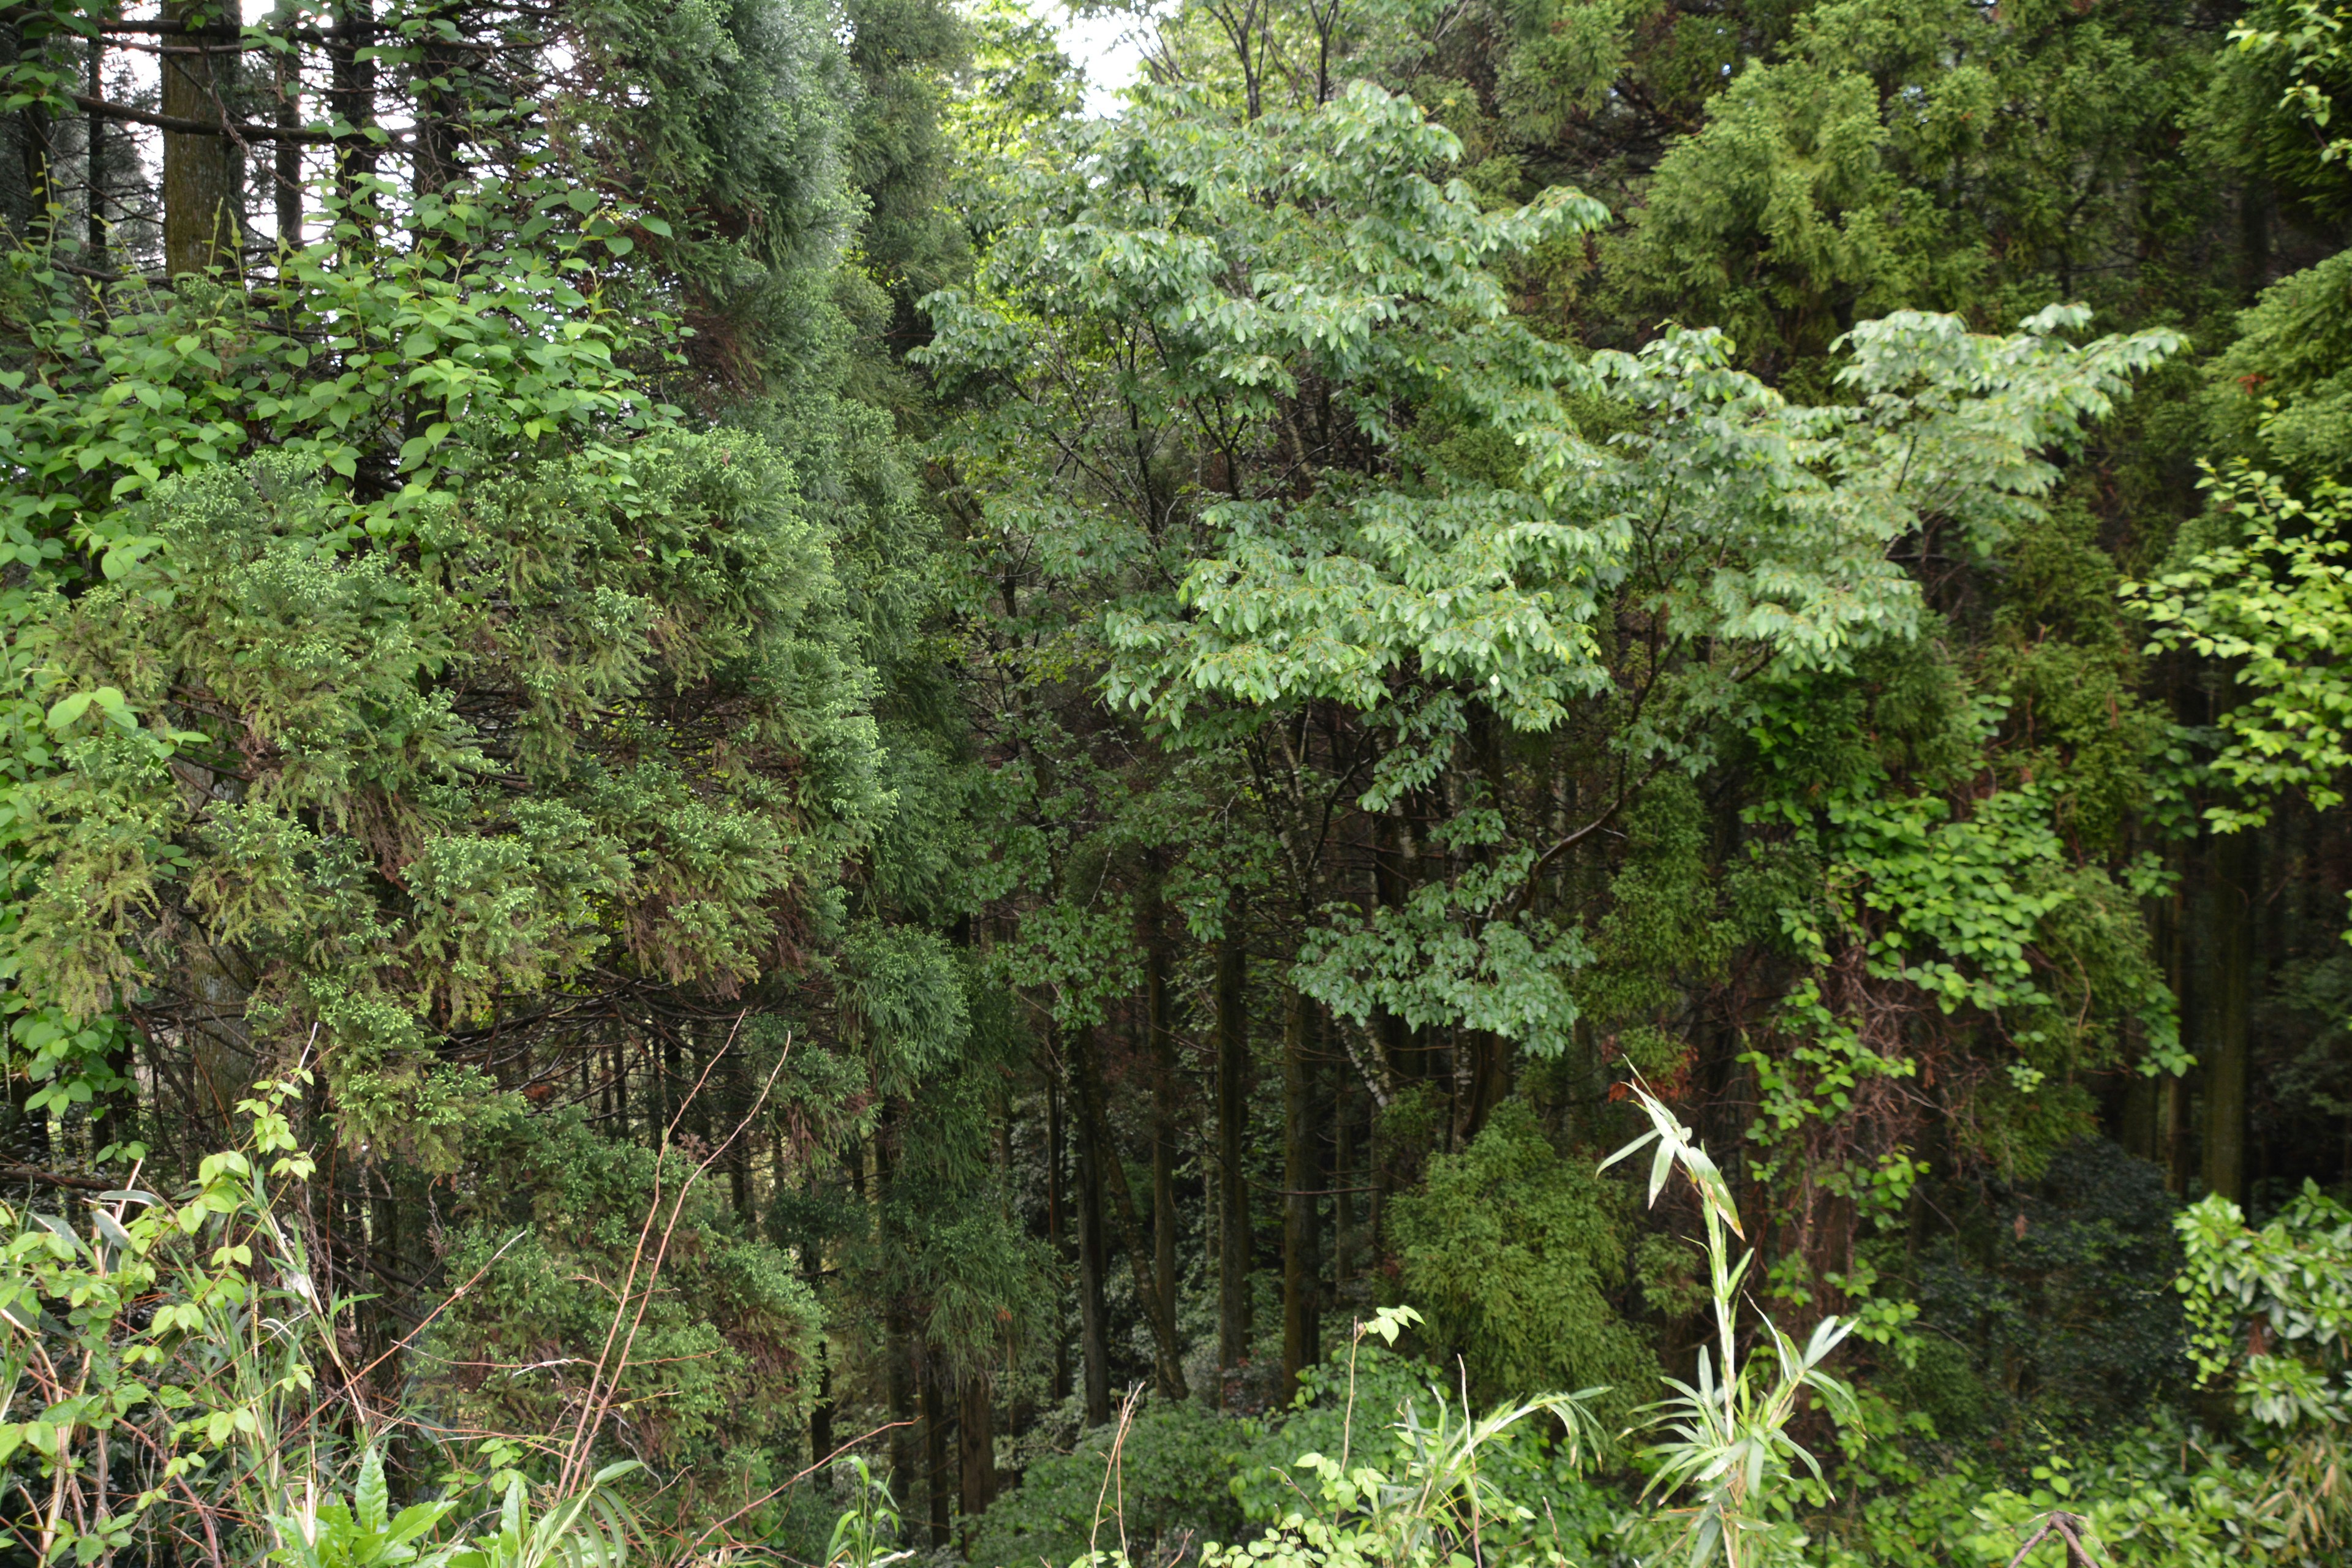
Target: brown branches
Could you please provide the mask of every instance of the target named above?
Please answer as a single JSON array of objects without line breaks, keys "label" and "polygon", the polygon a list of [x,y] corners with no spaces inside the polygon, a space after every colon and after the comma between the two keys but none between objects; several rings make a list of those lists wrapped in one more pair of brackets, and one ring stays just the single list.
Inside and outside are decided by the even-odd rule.
[{"label": "brown branches", "polygon": [[2067,1547],[2069,1568],[2101,1568],[2100,1564],[2084,1549],[2076,1533],[2076,1529],[2086,1521],[2079,1517],[2061,1510],[2053,1510],[2044,1517],[2042,1525],[2025,1542],[2011,1559],[2009,1568],[2019,1568],[2032,1549],[2054,1532]]},{"label": "brown branches", "polygon": [[[663,1205],[662,1175],[657,1155],[655,1188],[564,1461],[559,1488],[568,1494],[586,1477],[593,1439],[615,1397],[688,1197],[695,1186],[750,1126],[767,1097],[789,1054],[789,1039],[766,1080],[732,1131],[695,1166],[669,1201],[669,1211],[649,1262],[645,1253]],[[660,1152],[666,1152],[686,1111],[707,1083],[709,1074],[732,1047],[745,1013],[739,1013],[725,1043],[705,1066],[692,1090],[680,1101],[664,1132]],[[622,1333],[623,1314],[629,1314],[626,1333]],[[641,1270],[646,1283],[639,1290]]]},{"label": "brown branches", "polygon": [[339,140],[334,132],[324,129],[241,123],[232,124],[225,119],[215,121],[158,113],[80,94],[71,94],[70,100],[86,113],[184,134],[225,135],[242,141],[289,141],[327,145]]},{"label": "brown branches", "polygon": [[0,1164],[0,1182],[24,1181],[63,1189],[104,1193],[115,1190],[117,1184],[105,1180],[63,1174],[20,1163]]}]

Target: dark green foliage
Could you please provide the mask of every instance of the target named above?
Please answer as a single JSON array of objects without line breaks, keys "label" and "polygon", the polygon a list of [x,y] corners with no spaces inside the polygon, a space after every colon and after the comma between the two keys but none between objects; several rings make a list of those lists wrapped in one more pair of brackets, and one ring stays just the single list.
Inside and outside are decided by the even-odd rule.
[{"label": "dark green foliage", "polygon": [[[2179,121],[2200,85],[2199,53],[2161,5],[2085,12],[2055,0],[2000,8],[1891,0],[1846,0],[1801,8],[1784,44],[1733,71],[1732,85],[1706,106],[1705,123],[1660,159],[1622,246],[1603,261],[1622,309],[1643,321],[1664,313],[1723,326],[1754,362],[1790,371],[1860,319],[1898,308],[1977,310],[2000,321],[2041,300],[2110,295],[2116,258],[2161,246],[2205,196],[2167,173]],[[2163,267],[2125,261],[2153,283]]]},{"label": "dark green foliage", "polygon": [[[551,462],[420,504],[369,531],[298,458],[271,458],[162,485],[130,522],[146,551],[137,566],[50,616],[50,657],[68,690],[112,686],[140,712],[182,710],[215,729],[177,743],[180,764],[235,781],[208,802],[110,725],[66,743],[66,771],[42,789],[30,842],[52,868],[18,928],[26,975],[81,1016],[138,992],[150,1016],[218,1006],[216,966],[235,952],[248,1027],[313,1043],[344,1106],[349,1143],[395,1136],[398,1124],[354,1115],[362,1104],[392,1113],[437,1036],[529,1018],[532,998],[602,970],[647,985],[735,988],[761,971],[777,939],[777,902],[796,879],[791,846],[855,843],[856,801],[874,788],[862,680],[845,662],[825,541],[799,510],[787,471],[751,437],[679,432],[634,450]],[[167,918],[193,934],[156,940]]]},{"label": "dark green foliage", "polygon": [[[1108,1550],[1124,1537],[1128,1552],[1141,1553],[1160,1546],[1194,1548],[1205,1541],[1236,1539],[1244,1516],[1231,1484],[1256,1432],[1253,1427],[1218,1418],[1192,1405],[1153,1405],[1139,1410],[1123,1434],[1098,1428],[1071,1451],[1030,1464],[1019,1489],[986,1514],[967,1550],[966,1560],[981,1568],[1022,1568],[1041,1559],[1055,1564],[1076,1561],[1092,1549]],[[1119,1460],[1113,1475],[1111,1447],[1118,1440]]]},{"label": "dark green foliage", "polygon": [[2103,1433],[2138,1417],[2150,1402],[2180,1392],[2186,1377],[2179,1300],[2170,1283],[2181,1262],[2160,1170],[2103,1140],[2067,1145],[2032,1185],[1992,1184],[1956,1203],[1956,1231],[1927,1243],[1919,1261],[1920,1357],[1916,1365],[1890,1378],[1889,1395],[1928,1415],[1947,1439],[1966,1440],[1984,1431]]},{"label": "dark green foliage", "polygon": [[2216,454],[2278,463],[2300,477],[2338,476],[2352,427],[2352,253],[2342,253],[2273,285],[2239,318],[2237,340],[2212,363],[2206,406],[2219,450]]},{"label": "dark green foliage", "polygon": [[[431,1422],[455,1431],[541,1433],[565,1438],[601,1359],[615,1366],[621,1346],[606,1342],[615,1300],[666,1241],[659,1289],[621,1321],[632,1364],[611,1397],[620,1415],[616,1445],[665,1476],[713,1494],[755,1495],[790,1475],[813,1380],[808,1375],[822,1317],[788,1254],[751,1233],[709,1186],[687,1193],[673,1222],[672,1205],[691,1168],[675,1150],[664,1157],[658,1186],[651,1151],[614,1144],[569,1114],[472,1128],[482,1172],[442,1200],[444,1263],[454,1281],[472,1283],[436,1321],[422,1343],[415,1397]],[[663,1195],[648,1223],[648,1197]]]},{"label": "dark green foliage", "polygon": [[1488,1403],[1509,1393],[1608,1390],[1594,1404],[1603,1424],[1613,1431],[1655,1384],[1656,1363],[1640,1335],[1622,1319],[1610,1297],[1624,1286],[1627,1226],[1620,1189],[1594,1175],[1590,1160],[1562,1156],[1551,1147],[1527,1105],[1512,1100],[1498,1107],[1465,1152],[1433,1157],[1420,1190],[1398,1199],[1389,1226],[1398,1258],[1398,1291],[1426,1314],[1429,1348],[1441,1366],[1463,1356],[1475,1399]]},{"label": "dark green foliage", "polygon": [[[1210,1537],[1334,1557],[1388,1526],[1308,1451],[1408,1473],[1438,1411],[1586,1388],[1612,1440],[1708,1349],[1769,1371],[1766,1310],[1835,1410],[1783,1411],[1827,1473],[1780,1451],[1751,1481],[1621,1446],[1581,1474],[1555,1409],[1485,1450],[1503,1506],[1461,1538],[1480,1562],[1659,1556],[1674,1545],[1618,1484],[1645,1464],[1709,1519],[1743,1485],[1766,1497],[1754,1553],[1947,1567],[2010,1561],[2020,1522],[2075,1503],[2116,1561],[2329,1560],[2321,1437],[2260,1468],[2182,1384],[2170,1216],[2200,1195],[2214,1247],[2347,1163],[2347,605],[2352,47],[2333,0],[1765,0],[1180,3],[1149,21],[1152,79],[1097,121],[1048,20],[999,0],[287,4],[253,29],[41,0],[10,13],[0,279],[0,826],[5,1169],[59,1202],[194,1172],[256,1075],[284,1076],[319,1277],[358,1290],[367,1386],[323,1378],[315,1422],[403,1402],[448,1458],[579,1478],[625,1452],[671,1554],[821,1553],[842,1468],[740,1507],[848,1443],[889,1487],[902,1548],[1058,1565],[1098,1546],[1177,1562]],[[1647,1209],[1598,1157],[1633,1134],[1632,1078],[1657,1127],[1706,1143],[1755,1262],[1711,1294],[1682,1188]],[[1380,1302],[1421,1313],[1410,1356],[1368,1348],[1356,1320]],[[433,1484],[399,1452],[353,1498]],[[1159,1387],[1124,1434],[1092,1428],[1142,1378]],[[624,1288],[642,1237],[661,1235],[659,1279]],[[0,1448],[12,1482],[51,1449]]]}]

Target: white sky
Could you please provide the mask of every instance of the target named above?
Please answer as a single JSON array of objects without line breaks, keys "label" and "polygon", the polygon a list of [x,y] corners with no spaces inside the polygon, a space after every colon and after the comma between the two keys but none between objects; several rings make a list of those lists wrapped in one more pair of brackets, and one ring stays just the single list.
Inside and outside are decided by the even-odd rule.
[{"label": "white sky", "polygon": [[[1097,116],[1116,113],[1120,106],[1116,94],[1133,80],[1144,54],[1139,33],[1150,25],[1147,18],[1128,13],[1084,17],[1073,16],[1065,0],[1024,0],[1034,13],[1055,26],[1062,47],[1085,71],[1087,78],[1087,111]],[[248,23],[259,24],[273,11],[275,0],[242,0],[242,9]],[[152,6],[135,0],[128,9],[144,16]]]},{"label": "white sky", "polygon": [[1086,108],[1089,115],[1106,116],[1117,113],[1120,107],[1116,94],[1133,80],[1144,55],[1139,32],[1150,25],[1149,19],[1130,13],[1085,17],[1073,16],[1062,0],[1026,0],[1034,13],[1055,26],[1063,48],[1085,71],[1087,82]]}]

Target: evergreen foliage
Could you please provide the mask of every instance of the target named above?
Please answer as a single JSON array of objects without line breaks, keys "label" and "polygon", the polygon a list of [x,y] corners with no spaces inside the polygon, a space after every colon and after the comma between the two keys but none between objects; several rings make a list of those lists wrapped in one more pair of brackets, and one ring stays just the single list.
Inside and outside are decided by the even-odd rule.
[{"label": "evergreen foliage", "polygon": [[[1145,63],[1105,114],[1055,14],[1001,0],[26,2],[0,17],[0,1014],[7,1022],[0,1147],[0,1513],[27,1562],[428,1565],[801,1561],[1370,1565],[2335,1562],[2352,1535],[2342,1341],[2352,1136],[2345,455],[2352,428],[2347,14],[2320,0],[1190,0],[1130,11]],[[1612,1156],[1654,1139],[1646,1206]]]}]

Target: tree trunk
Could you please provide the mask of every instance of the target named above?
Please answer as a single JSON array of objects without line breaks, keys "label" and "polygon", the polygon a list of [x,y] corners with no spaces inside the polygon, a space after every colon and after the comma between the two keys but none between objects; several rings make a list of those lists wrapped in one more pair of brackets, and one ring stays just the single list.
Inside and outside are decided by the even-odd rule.
[{"label": "tree trunk", "polygon": [[[821,1465],[833,1451],[835,1409],[829,1339],[821,1331],[817,1339],[818,1384],[809,1415],[810,1465]],[[800,1258],[803,1281],[813,1300],[818,1300],[823,1280],[824,1251],[817,1229],[813,1226],[801,1237]],[[804,1181],[804,1189],[812,1199],[819,1197],[817,1171],[809,1169]],[[780,1196],[783,1169],[780,1159],[776,1172]],[[812,1202],[811,1212],[818,1212]]]},{"label": "tree trunk", "polygon": [[[173,277],[235,263],[238,226],[232,172],[233,144],[226,134],[166,132],[163,133],[163,246],[166,275]],[[161,62],[161,110],[166,116],[214,123],[225,121],[226,100],[234,89],[237,57],[233,51],[166,53]],[[162,12],[166,22],[208,21],[218,7],[191,0],[170,0]]]},{"label": "tree trunk", "polygon": [[101,1155],[107,1148],[131,1142],[138,1136],[138,1089],[134,1076],[136,1066],[131,1032],[127,1028],[118,1035],[116,1045],[107,1053],[106,1061],[119,1086],[99,1098],[90,1109],[90,1144],[93,1156]]},{"label": "tree trunk", "polygon": [[1351,1279],[1356,1220],[1355,1191],[1356,1173],[1354,1122],[1358,1089],[1352,1074],[1343,1074],[1333,1096],[1334,1130],[1334,1224],[1333,1280],[1336,1287],[1347,1285]]},{"label": "tree trunk", "polygon": [[1283,1279],[1284,1332],[1280,1401],[1286,1407],[1297,1393],[1299,1372],[1319,1357],[1316,1201],[1312,1194],[1319,1185],[1313,1139],[1313,1068],[1308,1057],[1306,999],[1293,987],[1286,993],[1284,1039],[1284,1269]]},{"label": "tree trunk", "polygon": [[373,41],[374,29],[372,0],[336,0],[331,46],[331,114],[340,133],[333,144],[334,189],[343,210],[337,218],[357,224],[364,235],[373,230],[373,201],[362,187],[376,171],[374,144],[361,132],[373,119],[376,61],[366,52]]},{"label": "tree trunk", "polygon": [[463,143],[467,52],[443,38],[435,24],[444,20],[455,25],[460,8],[452,3],[435,7],[438,15],[427,17],[422,56],[414,83],[418,119],[415,131],[416,184],[420,193],[443,191],[461,174],[458,155]]},{"label": "tree trunk", "polygon": [[[1049,1073],[1047,1079],[1047,1238],[1051,1251],[1066,1274],[1073,1260],[1069,1239],[1064,1180],[1066,1157],[1062,1104],[1057,1074]],[[1054,1322],[1055,1363],[1052,1394],[1057,1403],[1068,1398],[1072,1390],[1070,1349],[1065,1327],[1066,1321],[1057,1300]]]},{"label": "tree trunk", "polygon": [[653,1130],[657,1147],[667,1148],[674,1140],[678,1110],[679,1052],[675,1039],[666,1037],[659,1046],[656,1060],[657,1082],[656,1102],[658,1123]]},{"label": "tree trunk", "polygon": [[915,1425],[918,1416],[914,1357],[914,1337],[909,1317],[903,1308],[894,1305],[886,1310],[887,1394],[892,1427],[889,1444],[890,1490],[903,1520],[912,1520],[918,1466]]},{"label": "tree trunk", "polygon": [[2210,910],[2214,1036],[2205,1074],[2204,1184],[2207,1191],[2242,1205],[2246,1196],[2246,1136],[2251,1043],[2250,1024],[2254,958],[2252,931],[2258,891],[2259,846],[2254,829],[2216,838],[2210,847]]},{"label": "tree trunk", "polygon": [[751,1113],[751,1092],[745,1055],[741,1046],[731,1038],[720,1047],[724,1056],[717,1072],[727,1087],[728,1104],[720,1136],[732,1138],[724,1157],[728,1169],[732,1206],[737,1215],[749,1220],[752,1212],[751,1151],[754,1141],[750,1129],[738,1127]]},{"label": "tree trunk", "polygon": [[820,1336],[816,1348],[819,1374],[817,1389],[810,1409],[809,1424],[810,1466],[823,1465],[833,1452],[835,1407],[829,1342]]},{"label": "tree trunk", "polygon": [[936,1355],[926,1347],[922,1353],[921,1386],[926,1481],[926,1498],[930,1545],[935,1550],[950,1544],[952,1521],[946,1430],[950,1418]]},{"label": "tree trunk", "polygon": [[1177,1142],[1175,1102],[1178,1078],[1173,1031],[1170,1013],[1166,952],[1155,940],[1150,956],[1148,1007],[1154,1070],[1152,1176],[1153,1258],[1162,1312],[1172,1326],[1178,1314],[1177,1245],[1178,1225],[1174,1191]]},{"label": "tree trunk", "polygon": [[10,1112],[8,1124],[5,1131],[5,1152],[15,1161],[37,1168],[45,1168],[52,1158],[47,1110],[33,1110],[26,1104],[37,1090],[27,1072],[20,1068],[10,1072],[7,1082]]},{"label": "tree trunk", "polygon": [[[272,170],[277,232],[281,245],[289,250],[300,248],[303,243],[304,189],[301,144],[291,137],[279,140],[274,150]],[[277,63],[275,119],[279,127],[291,131],[301,123],[301,92],[299,73],[291,59],[281,55]]]},{"label": "tree trunk", "polygon": [[[105,216],[109,187],[106,122],[102,116],[93,111],[86,117],[86,227],[84,266],[105,271],[109,247]],[[103,38],[93,38],[89,42],[86,95],[94,101],[103,100],[103,67],[105,46]]]},{"label": "tree trunk", "polygon": [[996,1493],[992,1428],[992,1390],[989,1377],[969,1369],[959,1379],[959,1453],[961,1511],[969,1547],[970,1534],[980,1515],[993,1502]]},{"label": "tree trunk", "polygon": [[[911,1315],[904,1302],[893,1298],[885,1308],[886,1394],[892,1426],[889,1440],[890,1490],[902,1520],[902,1543],[910,1540],[918,1466],[916,1342]],[[892,1147],[898,1119],[896,1103],[886,1100],[872,1146],[876,1175],[871,1188],[878,1219],[887,1211],[892,1173]]]},{"label": "tree trunk", "polygon": [[1086,1113],[1081,1088],[1081,1107],[1077,1121],[1077,1203],[1076,1207],[1080,1326],[1085,1418],[1088,1426],[1101,1426],[1109,1420],[1109,1380],[1107,1311],[1104,1297],[1105,1252],[1102,1227],[1102,1152],[1098,1147],[1094,1118]]},{"label": "tree trunk", "polygon": [[1219,1404],[1225,1398],[1223,1385],[1247,1357],[1251,1244],[1245,1163],[1247,1049],[1245,1006],[1246,953],[1242,931],[1240,901],[1236,898],[1227,911],[1227,927],[1218,947],[1215,997],[1219,1236]]},{"label": "tree trunk", "polygon": [[1079,1029],[1071,1037],[1087,1136],[1096,1154],[1102,1190],[1097,1201],[1107,1198],[1130,1265],[1139,1303],[1143,1307],[1156,1348],[1155,1372],[1159,1390],[1165,1397],[1181,1400],[1189,1396],[1172,1311],[1146,1247],[1146,1237],[1122,1162],[1109,1131],[1098,1064],[1094,1057],[1090,1030]]},{"label": "tree trunk", "polygon": [[[2184,1046],[2193,1052],[2203,1029],[2188,943],[2191,911],[2187,892],[2187,868],[2173,895],[2168,962]],[[2166,1169],[2168,1191],[2175,1197],[2186,1199],[2191,1177],[2192,1136],[2189,1113],[2190,1086],[2185,1074],[2164,1079],[2160,1108],[2162,1149],[2160,1159]]]}]

